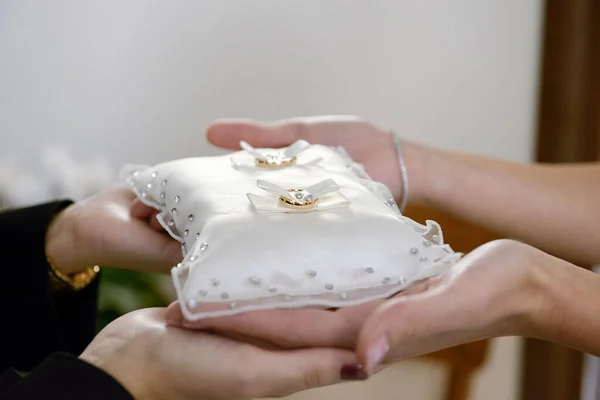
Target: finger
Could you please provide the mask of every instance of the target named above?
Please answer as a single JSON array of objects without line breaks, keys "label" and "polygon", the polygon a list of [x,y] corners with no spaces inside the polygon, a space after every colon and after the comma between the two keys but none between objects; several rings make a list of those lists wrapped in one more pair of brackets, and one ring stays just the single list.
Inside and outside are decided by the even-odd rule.
[{"label": "finger", "polygon": [[209,318],[196,321],[185,321],[178,302],[170,305],[167,313],[169,324],[176,326],[184,326],[191,329],[213,329],[222,333],[241,334],[270,343],[276,346],[286,348],[317,347],[332,347],[354,349],[361,329],[366,319],[371,313],[383,301],[374,301],[360,305],[335,310],[312,309],[274,310],[247,312],[227,317]]},{"label": "finger", "polygon": [[441,289],[435,289],[430,291],[408,296],[400,296],[384,303],[379,307],[367,318],[359,335],[357,350],[359,361],[367,374],[372,374],[377,366],[383,362],[396,361],[437,350],[452,345],[449,341],[453,340],[452,334],[444,337],[443,334],[456,329],[456,315],[452,315],[451,308],[452,298],[444,298],[445,291]]},{"label": "finger", "polygon": [[207,128],[206,135],[209,142],[216,146],[228,149],[240,149],[240,141],[245,141],[256,147],[269,147],[276,148],[288,146],[303,137],[303,123],[299,120],[288,120],[271,123],[261,123],[250,120],[235,120],[220,120],[213,123]]},{"label": "finger", "polygon": [[169,325],[178,327],[182,327],[184,318],[180,306],[179,301],[175,301],[168,305],[165,315],[165,322]]},{"label": "finger", "polygon": [[150,215],[149,222],[151,227],[157,231],[161,232],[165,231],[164,227],[159,222],[157,217],[159,213],[159,211],[156,211]]},{"label": "finger", "polygon": [[[280,352],[276,352],[270,365],[271,373],[267,374],[262,374],[257,378],[256,385],[257,391],[255,397],[283,397],[301,391],[340,383],[348,378],[347,374],[348,370],[360,371],[355,354],[347,350],[324,348],[326,349],[308,349]],[[354,380],[364,380],[367,376],[363,372],[359,372],[350,377]],[[269,384],[274,387],[266,394],[264,390]],[[273,382],[272,376],[278,376],[277,380]]]},{"label": "finger", "polygon": [[179,242],[168,236],[160,233],[155,230],[150,228],[148,222],[144,221],[131,219],[128,227],[124,227],[122,230],[116,229],[113,237],[112,252],[105,252],[100,263],[103,265],[112,265],[120,268],[145,271],[150,272],[169,273],[172,267],[182,260],[181,246]]},{"label": "finger", "polygon": [[318,309],[307,309],[287,310],[279,309],[260,311],[245,312],[231,316],[203,319],[196,321],[186,321],[183,317],[178,302],[169,306],[167,313],[168,322],[172,325],[201,330],[209,329],[228,334],[239,334],[269,343],[284,348],[323,347],[354,348],[362,321],[356,321],[351,324],[347,316],[341,313]]},{"label": "finger", "polygon": [[271,343],[263,340],[242,334],[230,332],[225,331],[225,332],[220,331],[216,330],[209,330],[211,333],[225,337],[240,342],[246,343],[268,350],[283,350],[282,348]]},{"label": "finger", "polygon": [[133,218],[140,219],[147,219],[157,210],[143,203],[139,199],[135,199],[132,203],[130,209],[130,213]]},{"label": "finger", "polygon": [[207,129],[206,135],[209,142],[219,147],[236,150],[240,148],[239,142],[243,140],[258,148],[278,148],[288,146],[301,139],[313,144],[320,144],[333,146],[347,144],[346,136],[350,131],[363,132],[370,127],[368,123],[356,116],[337,116],[328,115],[312,117],[301,117],[281,120],[265,123],[242,119],[224,119],[213,122]]}]

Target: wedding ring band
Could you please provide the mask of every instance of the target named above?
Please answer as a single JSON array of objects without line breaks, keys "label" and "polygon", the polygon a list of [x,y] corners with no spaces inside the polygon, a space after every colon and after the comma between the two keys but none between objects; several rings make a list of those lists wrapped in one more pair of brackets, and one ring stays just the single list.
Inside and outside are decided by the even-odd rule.
[{"label": "wedding ring band", "polygon": [[279,168],[291,166],[296,164],[297,158],[295,157],[287,158],[273,157],[269,157],[265,160],[255,159],[255,166],[263,168]]},{"label": "wedding ring band", "polygon": [[[301,199],[290,199],[283,196],[279,196],[279,202],[282,206],[293,209],[301,210],[305,210],[312,209],[316,207],[318,203],[319,198],[314,198],[309,200]],[[291,193],[291,194],[305,191],[302,189],[287,189],[287,192]]]}]

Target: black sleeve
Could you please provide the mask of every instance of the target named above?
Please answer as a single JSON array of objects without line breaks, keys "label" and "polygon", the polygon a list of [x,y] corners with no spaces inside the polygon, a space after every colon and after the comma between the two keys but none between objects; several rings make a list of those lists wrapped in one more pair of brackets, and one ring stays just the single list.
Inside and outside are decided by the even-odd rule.
[{"label": "black sleeve", "polygon": [[13,370],[8,370],[0,376],[0,398],[8,400],[56,399],[67,400],[132,400],[133,398],[114,378],[93,366],[68,354],[53,354],[45,360],[35,369],[25,377],[22,377]]},{"label": "black sleeve", "polygon": [[62,351],[79,355],[95,335],[95,324],[97,309],[98,278],[87,287],[77,292],[52,293],[51,289],[45,252],[45,237],[47,228],[54,215],[70,205],[69,200],[52,203],[0,213],[0,310],[2,311],[0,335],[0,371],[12,367],[20,371],[28,371],[37,365],[51,353]]}]

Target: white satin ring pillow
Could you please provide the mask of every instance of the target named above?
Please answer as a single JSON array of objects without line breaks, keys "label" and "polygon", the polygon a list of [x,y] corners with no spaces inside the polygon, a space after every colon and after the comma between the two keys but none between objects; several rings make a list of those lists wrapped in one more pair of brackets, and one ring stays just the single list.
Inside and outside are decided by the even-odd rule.
[{"label": "white satin ring pillow", "polygon": [[181,159],[152,166],[128,165],[120,174],[142,202],[161,211],[156,217],[168,233],[182,243],[183,261],[172,269],[172,278],[184,316],[189,320],[234,314],[246,311],[279,308],[318,307],[344,307],[388,297],[406,288],[416,281],[445,272],[462,256],[445,244],[440,226],[430,220],[424,226],[402,216],[386,186],[370,179],[360,164],[355,163],[342,149],[310,144],[300,141],[286,149],[256,149],[242,143],[244,150],[223,156]]}]

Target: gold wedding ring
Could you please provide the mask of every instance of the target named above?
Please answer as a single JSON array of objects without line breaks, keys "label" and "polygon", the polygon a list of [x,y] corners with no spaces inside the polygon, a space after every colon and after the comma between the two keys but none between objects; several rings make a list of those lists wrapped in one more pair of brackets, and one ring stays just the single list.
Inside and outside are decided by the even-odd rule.
[{"label": "gold wedding ring", "polygon": [[255,160],[255,166],[263,168],[279,168],[291,166],[296,164],[297,158],[295,157],[285,157],[282,155],[269,155],[266,160],[262,160],[257,158]]},{"label": "gold wedding ring", "polygon": [[283,196],[279,196],[279,202],[282,206],[293,209],[302,210],[306,210],[313,209],[317,206],[319,198],[315,198],[310,195],[306,195],[304,189],[287,189],[286,191],[291,194],[291,198],[287,198]]}]

